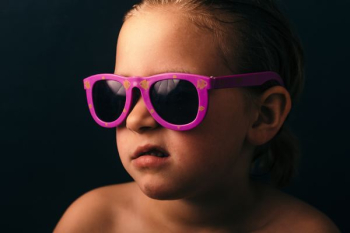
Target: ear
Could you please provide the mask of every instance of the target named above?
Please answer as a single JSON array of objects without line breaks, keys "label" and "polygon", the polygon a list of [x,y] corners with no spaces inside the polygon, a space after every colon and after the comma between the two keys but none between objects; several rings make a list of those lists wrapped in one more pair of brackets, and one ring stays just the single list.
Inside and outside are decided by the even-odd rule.
[{"label": "ear", "polygon": [[265,91],[259,98],[257,102],[258,106],[255,116],[255,118],[252,122],[248,131],[247,138],[251,144],[256,146],[264,144],[269,141],[278,133],[291,109],[291,98],[289,93],[284,87],[280,86],[274,86]]}]

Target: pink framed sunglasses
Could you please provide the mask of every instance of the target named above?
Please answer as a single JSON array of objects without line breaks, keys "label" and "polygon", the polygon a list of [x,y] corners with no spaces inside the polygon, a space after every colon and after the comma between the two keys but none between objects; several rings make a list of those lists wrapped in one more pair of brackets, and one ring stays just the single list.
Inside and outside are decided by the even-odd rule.
[{"label": "pink framed sunglasses", "polygon": [[197,126],[204,118],[206,114],[208,106],[208,90],[216,89],[240,87],[259,86],[268,81],[274,80],[283,86],[283,82],[280,76],[274,72],[264,72],[243,74],[217,77],[209,77],[200,75],[181,73],[167,73],[159,74],[147,77],[125,77],[113,74],[99,74],[88,77],[84,79],[84,86],[91,115],[96,122],[101,126],[109,128],[116,127],[122,123],[126,118],[131,109],[136,96],[132,89],[138,88],[149,112],[156,121],[162,126],[172,130],[189,130]]}]

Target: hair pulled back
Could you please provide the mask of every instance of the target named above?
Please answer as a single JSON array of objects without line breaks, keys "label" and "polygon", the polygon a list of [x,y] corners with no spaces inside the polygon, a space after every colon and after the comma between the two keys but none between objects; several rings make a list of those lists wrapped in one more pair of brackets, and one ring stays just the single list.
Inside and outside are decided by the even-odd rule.
[{"label": "hair pulled back", "polygon": [[[190,20],[198,26],[211,31],[215,36],[220,54],[227,67],[234,73],[242,73],[266,71],[274,71],[280,74],[291,97],[293,102],[298,99],[303,87],[304,79],[304,57],[300,41],[293,31],[288,21],[278,8],[274,0],[143,0],[126,14],[125,19],[129,18],[144,7],[155,7],[165,5],[177,5]],[[261,171],[270,172],[273,183],[279,187],[287,185],[295,173],[297,160],[299,156],[299,150],[298,141],[284,125],[280,131],[271,141],[264,145],[256,148],[252,164]],[[261,88],[247,88],[248,95],[252,100],[273,84],[269,83]]]}]

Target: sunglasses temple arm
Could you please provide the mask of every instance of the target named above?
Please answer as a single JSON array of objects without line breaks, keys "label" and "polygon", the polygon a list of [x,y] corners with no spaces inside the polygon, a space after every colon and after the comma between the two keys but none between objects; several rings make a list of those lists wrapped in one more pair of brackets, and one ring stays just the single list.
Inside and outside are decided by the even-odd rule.
[{"label": "sunglasses temple arm", "polygon": [[211,89],[230,88],[236,87],[240,87],[259,86],[265,83],[265,82],[273,80],[278,82],[280,85],[284,86],[283,80],[281,78],[277,73],[273,72],[261,72],[259,73],[254,73],[238,75],[231,76],[215,77],[211,77]]}]

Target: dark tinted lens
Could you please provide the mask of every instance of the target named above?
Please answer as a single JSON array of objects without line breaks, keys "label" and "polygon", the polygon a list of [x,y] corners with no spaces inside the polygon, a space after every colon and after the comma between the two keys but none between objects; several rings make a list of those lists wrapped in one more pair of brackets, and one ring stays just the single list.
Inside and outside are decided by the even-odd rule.
[{"label": "dark tinted lens", "polygon": [[100,80],[95,83],[92,90],[93,100],[95,112],[99,119],[106,122],[110,122],[114,121],[121,115],[125,105],[126,99],[126,94],[124,86],[119,82],[112,80]]},{"label": "dark tinted lens", "polygon": [[168,80],[163,80],[155,83],[152,87],[150,91],[150,96],[152,104],[157,112],[161,118],[170,123],[180,125],[189,123],[193,121],[196,117],[198,109],[198,103],[199,103],[197,91],[195,86],[190,82],[184,80],[170,79]]}]

